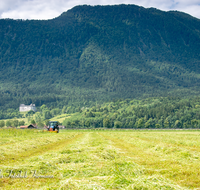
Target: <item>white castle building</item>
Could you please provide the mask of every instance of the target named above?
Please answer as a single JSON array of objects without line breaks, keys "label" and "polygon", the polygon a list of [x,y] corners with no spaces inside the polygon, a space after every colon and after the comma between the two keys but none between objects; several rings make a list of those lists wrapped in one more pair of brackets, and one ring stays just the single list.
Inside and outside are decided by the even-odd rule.
[{"label": "white castle building", "polygon": [[19,111],[22,112],[30,111],[31,110],[35,112],[37,111],[35,104],[26,105],[24,104],[20,104]]}]

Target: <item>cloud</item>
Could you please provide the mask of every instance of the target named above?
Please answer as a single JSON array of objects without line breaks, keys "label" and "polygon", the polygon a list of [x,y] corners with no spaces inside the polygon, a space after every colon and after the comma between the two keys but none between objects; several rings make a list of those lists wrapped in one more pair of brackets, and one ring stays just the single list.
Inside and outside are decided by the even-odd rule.
[{"label": "cloud", "polygon": [[189,0],[191,1],[185,0],[181,0],[177,1],[179,2],[175,7],[176,10],[184,12],[189,14],[195,17],[200,18],[200,0]]},{"label": "cloud", "polygon": [[[72,7],[68,6],[68,2],[70,5],[70,1],[64,2],[66,1],[60,0],[18,0],[17,3],[14,3],[15,1],[12,2],[16,5],[9,7],[9,9],[1,10],[1,17],[4,18],[24,19],[49,19],[53,18],[57,16],[63,12]],[[13,0],[9,0],[11,1]]]},{"label": "cloud", "polygon": [[68,10],[77,5],[81,5],[85,4],[92,5],[106,5],[111,4],[109,5],[118,4],[134,4],[146,7],[146,8],[150,7],[154,7],[165,11],[172,10],[176,10],[188,13],[195,17],[200,18],[200,0],[144,0],[140,0],[138,3],[138,0],[110,0],[109,2],[106,0],[100,0],[98,1],[94,0],[0,0],[0,18],[4,18],[25,19],[50,19],[54,18],[58,16],[63,12]]}]

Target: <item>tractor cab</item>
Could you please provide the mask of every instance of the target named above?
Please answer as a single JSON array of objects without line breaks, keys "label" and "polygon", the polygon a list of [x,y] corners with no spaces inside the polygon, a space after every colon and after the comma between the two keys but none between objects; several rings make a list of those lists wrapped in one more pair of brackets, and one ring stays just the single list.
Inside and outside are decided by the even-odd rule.
[{"label": "tractor cab", "polygon": [[58,134],[59,130],[58,123],[57,121],[51,121],[49,122],[48,131],[57,132]]}]

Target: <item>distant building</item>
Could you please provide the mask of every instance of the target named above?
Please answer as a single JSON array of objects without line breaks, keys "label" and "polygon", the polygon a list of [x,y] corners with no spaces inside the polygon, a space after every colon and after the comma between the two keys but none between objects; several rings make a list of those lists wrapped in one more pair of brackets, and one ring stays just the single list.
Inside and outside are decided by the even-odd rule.
[{"label": "distant building", "polygon": [[37,125],[31,124],[27,126],[20,126],[20,129],[37,129],[39,127],[35,126]]},{"label": "distant building", "polygon": [[37,111],[35,104],[26,105],[22,104],[20,104],[19,111],[22,112],[30,111],[31,110],[35,112]]},{"label": "distant building", "polygon": [[66,126],[64,126],[58,125],[59,129],[66,129]]},{"label": "distant building", "polygon": [[[58,125],[59,129],[66,129],[66,126],[64,126]],[[44,129],[48,129],[48,126],[45,125],[43,128]]]}]

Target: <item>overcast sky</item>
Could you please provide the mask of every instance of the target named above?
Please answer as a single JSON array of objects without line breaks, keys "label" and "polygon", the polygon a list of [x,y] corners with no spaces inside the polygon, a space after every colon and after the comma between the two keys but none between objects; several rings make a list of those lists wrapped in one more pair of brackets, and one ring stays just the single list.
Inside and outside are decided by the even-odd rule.
[{"label": "overcast sky", "polygon": [[150,7],[154,7],[165,11],[172,10],[176,10],[188,13],[189,14],[200,19],[200,0],[109,0],[111,1],[105,0],[0,0],[0,18],[26,19],[51,19],[56,17],[60,15],[61,13],[66,11],[77,5],[81,5],[85,4],[90,5],[103,5],[126,4],[133,4],[145,7],[146,8]]}]

